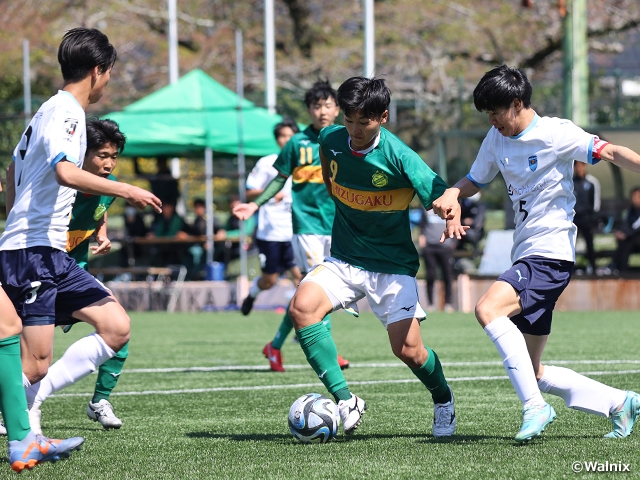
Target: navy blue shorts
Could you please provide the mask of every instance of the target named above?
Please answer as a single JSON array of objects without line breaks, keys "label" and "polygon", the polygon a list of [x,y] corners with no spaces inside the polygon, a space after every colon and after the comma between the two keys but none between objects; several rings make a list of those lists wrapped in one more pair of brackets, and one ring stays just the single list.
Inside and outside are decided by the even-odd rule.
[{"label": "navy blue shorts", "polygon": [[503,273],[498,279],[508,283],[519,293],[522,310],[520,314],[510,318],[522,333],[539,336],[547,335],[551,332],[552,313],[558,299],[568,284],[573,271],[574,263],[569,261],[556,260],[538,256],[531,256],[517,260],[510,269]]},{"label": "navy blue shorts", "polygon": [[0,251],[0,281],[6,293],[11,300],[24,325],[48,325],[56,323],[56,319],[70,318],[74,312],[110,296],[109,292],[93,277],[64,252],[50,247],[38,246],[20,250]]},{"label": "navy blue shorts", "polygon": [[256,239],[256,241],[260,254],[259,258],[262,272],[267,274],[282,273],[295,266],[293,250],[290,242],[267,241]]}]

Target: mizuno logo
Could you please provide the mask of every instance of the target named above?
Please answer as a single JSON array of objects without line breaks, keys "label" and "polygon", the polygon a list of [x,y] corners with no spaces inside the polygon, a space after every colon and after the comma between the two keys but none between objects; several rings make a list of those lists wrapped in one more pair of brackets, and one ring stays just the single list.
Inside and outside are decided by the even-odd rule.
[{"label": "mizuno logo", "polygon": [[516,271],[516,273],[517,273],[519,277],[518,281],[521,282],[523,280],[527,279],[527,277],[523,277],[520,272],[518,268]]},{"label": "mizuno logo", "polygon": [[336,151],[332,149],[330,149],[334,156],[335,156],[342,153],[341,151]]},{"label": "mizuno logo", "polygon": [[115,378],[118,378],[121,374],[121,372],[117,373],[108,373]]},{"label": "mizuno logo", "polygon": [[325,371],[318,375],[318,378],[322,379],[325,375],[327,372],[327,370],[325,370]]},{"label": "mizuno logo", "polygon": [[309,140],[301,140],[300,142],[302,145],[306,145],[310,143]]},{"label": "mizuno logo", "polygon": [[415,306],[413,305],[412,305],[408,307],[399,307],[402,309],[408,312]]}]

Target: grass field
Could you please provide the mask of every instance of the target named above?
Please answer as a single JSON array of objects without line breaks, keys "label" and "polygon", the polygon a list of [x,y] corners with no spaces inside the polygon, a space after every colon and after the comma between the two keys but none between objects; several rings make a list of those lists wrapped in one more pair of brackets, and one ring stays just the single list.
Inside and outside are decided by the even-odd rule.
[{"label": "grass field", "polygon": [[[287,373],[270,373],[260,351],[278,327],[281,316],[270,312],[255,312],[248,318],[236,313],[194,314],[133,314],[130,356],[111,400],[125,425],[118,431],[104,431],[84,415],[95,378],[94,374],[47,401],[42,408],[44,434],[57,437],[79,435],[86,437],[85,447],[68,461],[40,466],[23,477],[49,479],[93,479],[322,478],[340,479],[385,478],[499,479],[604,478],[637,478],[640,474],[640,425],[628,439],[608,440],[601,437],[610,430],[609,420],[568,409],[558,397],[546,396],[559,415],[540,439],[521,447],[512,440],[521,423],[520,405],[492,345],[470,314],[433,314],[422,325],[424,341],[438,353],[455,394],[458,420],[456,436],[446,441],[437,441],[431,436],[432,404],[424,386],[392,355],[384,329],[370,313],[356,319],[342,312],[333,316],[334,336],[340,352],[353,363],[345,374],[352,390],[367,401],[369,407],[363,423],[349,442],[341,432],[336,440],[326,445],[303,445],[292,439],[285,420],[292,401],[307,392],[327,393],[307,363],[299,346],[288,340],[283,349]],[[640,312],[557,313],[545,358],[547,362],[564,365],[618,388],[640,390]],[[630,464],[630,474],[573,473],[572,462],[603,462]],[[90,332],[88,325],[76,325],[68,335],[56,331],[56,355],[60,355],[69,344]],[[0,469],[0,478],[12,477],[7,463]]]}]

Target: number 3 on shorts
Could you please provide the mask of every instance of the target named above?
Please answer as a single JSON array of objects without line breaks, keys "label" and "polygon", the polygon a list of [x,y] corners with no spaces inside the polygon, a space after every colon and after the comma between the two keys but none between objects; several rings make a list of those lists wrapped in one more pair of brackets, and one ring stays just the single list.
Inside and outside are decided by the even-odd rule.
[{"label": "number 3 on shorts", "polygon": [[30,304],[34,303],[37,297],[37,292],[41,285],[41,282],[37,281],[33,281],[35,282],[31,282],[31,285],[32,289],[27,296],[27,298],[25,302],[26,304]]}]

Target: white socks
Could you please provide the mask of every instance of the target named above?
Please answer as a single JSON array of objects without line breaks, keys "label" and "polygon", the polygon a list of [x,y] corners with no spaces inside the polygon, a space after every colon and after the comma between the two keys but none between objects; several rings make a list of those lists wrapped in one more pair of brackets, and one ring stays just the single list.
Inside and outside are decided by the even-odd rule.
[{"label": "white socks", "polygon": [[626,392],[603,384],[566,368],[553,366],[545,366],[543,375],[538,384],[541,391],[561,397],[568,407],[585,412],[609,417],[610,413],[625,401]]},{"label": "white socks", "polygon": [[503,361],[503,364],[511,382],[520,400],[524,406],[546,404],[540,392],[524,338],[522,334],[508,317],[504,316],[496,319],[485,327],[485,331],[496,347]]},{"label": "white socks", "polygon": [[46,376],[39,382],[29,387],[26,391],[28,405],[39,409],[41,404],[52,394],[78,381],[94,371],[103,363],[116,354],[96,332],[77,341],[69,347],[61,358],[50,367]]},{"label": "white socks", "polygon": [[258,286],[258,282],[261,277],[256,277],[258,278],[255,278],[250,288],[249,292],[249,296],[253,297],[251,298],[256,298],[258,294],[262,291]]}]

